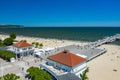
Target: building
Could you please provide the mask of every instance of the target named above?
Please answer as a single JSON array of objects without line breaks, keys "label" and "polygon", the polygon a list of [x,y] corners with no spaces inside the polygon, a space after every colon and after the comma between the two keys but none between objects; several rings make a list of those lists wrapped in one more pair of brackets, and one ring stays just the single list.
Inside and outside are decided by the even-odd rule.
[{"label": "building", "polygon": [[46,70],[50,73],[56,77],[59,76],[70,73],[77,75],[75,76],[80,76],[80,73],[81,75],[86,68],[87,68],[86,59],[82,57],[72,53],[70,51],[66,50],[63,51],[58,53],[54,55],[48,57],[47,60],[46,64],[41,64],[40,66],[41,68]]},{"label": "building", "polygon": [[76,74],[70,73],[68,73],[57,77],[57,80],[82,80],[82,79],[75,75]]},{"label": "building", "polygon": [[15,53],[17,58],[22,58],[20,57],[26,56],[31,54],[32,55],[34,51],[34,47],[30,44],[22,40],[22,41],[16,43],[12,45],[11,49],[10,50],[14,53]]}]

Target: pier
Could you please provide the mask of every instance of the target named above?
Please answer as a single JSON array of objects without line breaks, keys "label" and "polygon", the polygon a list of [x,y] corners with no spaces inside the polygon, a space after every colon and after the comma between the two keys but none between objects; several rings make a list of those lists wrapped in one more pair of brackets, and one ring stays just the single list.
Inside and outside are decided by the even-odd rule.
[{"label": "pier", "polygon": [[98,40],[94,42],[91,42],[86,45],[82,46],[78,45],[69,45],[61,47],[59,47],[48,53],[43,54],[42,53],[41,58],[43,58],[45,61],[47,57],[54,54],[58,53],[64,50],[71,50],[69,51],[78,55],[85,55],[87,60],[88,61],[89,61],[98,56],[106,52],[107,51],[104,47],[103,49],[101,48],[97,48],[97,47],[107,43],[110,43],[117,40],[120,40],[120,34],[117,34],[109,37],[103,38],[105,39]]},{"label": "pier", "polygon": [[89,47],[94,48],[106,43],[110,43],[117,40],[120,40],[120,34],[117,34],[109,37],[103,38],[105,39],[98,40],[94,42],[92,42],[87,45],[84,46],[91,46]]}]

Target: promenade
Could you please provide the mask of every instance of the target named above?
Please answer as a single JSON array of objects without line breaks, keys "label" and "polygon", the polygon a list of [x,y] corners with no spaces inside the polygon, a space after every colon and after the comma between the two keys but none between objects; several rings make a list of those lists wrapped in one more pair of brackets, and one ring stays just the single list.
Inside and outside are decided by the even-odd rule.
[{"label": "promenade", "polygon": [[26,71],[28,68],[32,66],[39,67],[39,65],[41,62],[39,59],[35,58],[32,56],[26,56],[28,57],[24,57],[22,60],[18,61],[12,63],[8,62],[5,61],[0,58],[0,65],[1,63],[0,70],[0,76],[4,75],[8,73],[13,73],[19,76],[20,76],[20,80],[27,80],[29,79],[25,78],[26,73],[27,75]]}]

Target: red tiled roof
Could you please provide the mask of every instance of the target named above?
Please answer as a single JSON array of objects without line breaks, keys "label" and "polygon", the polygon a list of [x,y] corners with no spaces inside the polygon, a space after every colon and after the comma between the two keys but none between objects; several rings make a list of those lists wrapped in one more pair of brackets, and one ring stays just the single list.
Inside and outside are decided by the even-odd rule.
[{"label": "red tiled roof", "polygon": [[13,44],[13,46],[20,48],[31,46],[32,46],[32,45],[22,40],[23,41],[21,41],[17,43]]},{"label": "red tiled roof", "polygon": [[72,67],[81,63],[82,62],[86,61],[86,59],[82,57],[81,57],[69,52],[68,50],[65,50],[59,53],[48,57],[48,59],[53,60],[53,61],[58,62],[65,65]]}]

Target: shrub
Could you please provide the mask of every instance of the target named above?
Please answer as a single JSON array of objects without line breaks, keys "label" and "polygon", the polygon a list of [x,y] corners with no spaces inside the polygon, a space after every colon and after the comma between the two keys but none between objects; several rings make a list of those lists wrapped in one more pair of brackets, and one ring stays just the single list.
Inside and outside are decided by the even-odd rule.
[{"label": "shrub", "polygon": [[12,45],[14,40],[11,38],[6,38],[3,42],[3,44],[7,46]]},{"label": "shrub", "polygon": [[15,57],[15,54],[11,53],[13,52],[2,50],[0,50],[0,57],[8,61],[11,59],[9,58]]},{"label": "shrub", "polygon": [[16,34],[15,33],[11,33],[9,36],[11,37],[9,38],[15,39],[16,38]]},{"label": "shrub", "polygon": [[12,74],[7,74],[2,77],[4,78],[0,77],[0,80],[18,80],[20,77],[15,74],[11,73]]},{"label": "shrub", "polygon": [[29,74],[32,79],[33,80],[51,80],[51,78],[49,74],[37,67],[29,67],[31,68],[27,69],[27,72],[29,72]]}]

